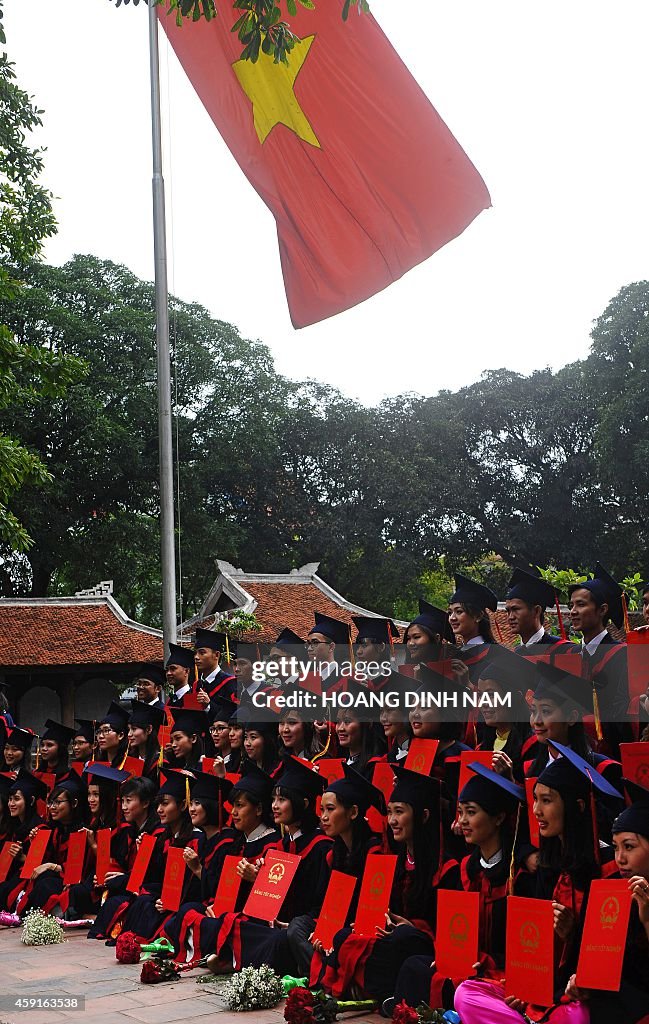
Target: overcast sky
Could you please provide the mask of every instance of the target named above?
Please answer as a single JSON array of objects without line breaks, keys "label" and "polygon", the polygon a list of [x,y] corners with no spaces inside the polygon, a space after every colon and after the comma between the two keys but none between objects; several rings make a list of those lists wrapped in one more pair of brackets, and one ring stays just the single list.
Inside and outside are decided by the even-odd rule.
[{"label": "overcast sky", "polygon": [[[493,204],[462,235],[387,290],[350,311],[302,331],[292,330],[285,301],[273,219],[223,144],[167,45],[161,38],[170,248],[170,286],[181,299],[199,301],[218,317],[236,324],[244,335],[267,342],[281,371],[294,378],[317,377],[368,403],[407,390],[428,394],[469,384],[486,368],[505,366],[523,372],[548,365],[555,367],[587,354],[591,324],[622,285],[648,277],[649,206],[647,125],[649,6],[645,0],[549,0],[522,3],[518,0],[372,0],[372,9],[389,38],[487,182]],[[78,251],[124,263],[142,278],[153,278],[147,20],[145,6],[116,8],[106,0],[6,0],[5,15],[9,57],[16,62],[20,83],[46,112],[39,141],[48,147],[44,180],[57,196],[58,236],[47,246],[46,259],[58,265]],[[264,268],[255,278],[256,304],[245,298],[243,266]]]}]

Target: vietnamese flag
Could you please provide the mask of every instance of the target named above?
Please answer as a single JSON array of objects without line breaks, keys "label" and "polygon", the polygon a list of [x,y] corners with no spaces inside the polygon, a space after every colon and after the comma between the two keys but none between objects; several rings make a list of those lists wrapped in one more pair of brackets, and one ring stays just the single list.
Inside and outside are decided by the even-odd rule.
[{"label": "vietnamese flag", "polygon": [[[274,215],[290,315],[295,327],[304,327],[349,308],[379,292],[461,233],[481,211],[491,206],[484,181],[369,13],[342,22],[342,0],[321,0],[314,11],[299,10],[289,26],[301,38],[289,55],[288,67],[261,52],[257,64],[240,60],[241,43],[230,29],[240,13],[226,0],[213,21],[186,22],[180,27],[160,9],[160,20],[184,69],[214,123],[248,179]],[[217,203],[229,201],[218,192],[218,179],[202,174]]]}]

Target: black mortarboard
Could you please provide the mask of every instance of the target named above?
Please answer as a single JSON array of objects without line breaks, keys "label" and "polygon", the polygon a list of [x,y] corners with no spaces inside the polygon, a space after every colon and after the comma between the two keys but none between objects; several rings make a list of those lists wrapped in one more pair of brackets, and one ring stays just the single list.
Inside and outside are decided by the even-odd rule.
[{"label": "black mortarboard", "polygon": [[172,731],[180,731],[190,736],[195,734],[199,736],[203,735],[208,725],[208,718],[205,711],[194,710],[168,705],[173,718],[173,726]]},{"label": "black mortarboard", "polygon": [[167,795],[171,796],[180,803],[185,800],[189,801],[189,795],[194,782],[194,774],[184,770],[172,769],[166,775],[166,780],[159,790],[157,796],[158,798]]},{"label": "black mortarboard", "polygon": [[352,620],[358,632],[357,642],[361,639],[368,639],[375,643],[383,643],[389,645],[399,640],[399,632],[392,620],[383,618],[366,616],[352,616]]},{"label": "black mortarboard", "polygon": [[439,701],[443,703],[435,703],[429,706],[439,707],[443,710],[444,714],[453,720],[464,717],[466,713],[464,708],[463,695],[467,692],[465,687],[459,685],[452,675],[447,676],[442,674],[428,664],[419,663],[419,671],[418,678],[420,684],[415,691],[418,697],[425,698],[429,694],[433,696],[435,702]]},{"label": "black mortarboard", "polygon": [[112,727],[115,731],[126,733],[128,728],[129,711],[119,703],[112,701],[105,715],[98,720],[98,725],[106,723]]},{"label": "black mortarboard", "polygon": [[120,784],[131,777],[131,773],[113,767],[107,763],[99,762],[90,762],[83,770],[83,774],[104,779],[116,783]]},{"label": "black mortarboard", "polygon": [[343,764],[344,778],[325,785],[324,791],[333,793],[341,797],[349,804],[358,804],[359,813],[364,816],[370,806],[374,807],[382,814],[386,813],[385,799],[381,790],[374,786],[352,766],[345,763]]},{"label": "black mortarboard", "polygon": [[276,736],[280,720],[279,710],[270,705],[258,708],[250,704],[246,704],[241,707],[241,715],[237,720],[242,722],[245,730],[253,730],[265,736]]},{"label": "black mortarboard", "polygon": [[75,719],[78,727],[75,731],[74,736],[83,736],[88,743],[92,745],[94,744],[96,736],[96,724],[95,720]]},{"label": "black mortarboard", "polygon": [[145,728],[151,724],[155,733],[163,723],[165,719],[165,714],[163,709],[134,699],[131,703],[131,709],[129,719],[129,724],[137,728]]},{"label": "black mortarboard", "polygon": [[170,653],[164,668],[168,668],[173,665],[189,669],[194,668],[195,664],[193,649],[170,643],[169,646]]},{"label": "black mortarboard", "polygon": [[554,759],[542,770],[537,779],[538,783],[554,789],[561,793],[563,789],[567,789],[582,797],[586,797],[590,794],[591,788],[598,790],[600,795],[622,799],[621,794],[591,765],[570,748],[554,741],[549,741],[550,745],[558,751],[562,756]]},{"label": "black mortarboard", "polygon": [[495,613],[497,609],[498,599],[494,592],[487,587],[470,579],[458,572],[455,576],[455,591],[450,600],[450,604],[458,603],[473,606],[483,610],[488,609]]},{"label": "black mortarboard", "polygon": [[526,800],[525,789],[500,774],[477,762],[472,762],[468,767],[473,773],[458,796],[458,802],[466,803],[475,802],[489,814],[493,816],[504,811],[514,812],[519,804],[525,804]]},{"label": "black mortarboard", "polygon": [[649,839],[649,790],[627,779],[623,779],[624,786],[629,796],[633,802],[620,813],[614,821],[612,827],[612,833],[633,832]]},{"label": "black mortarboard", "polygon": [[525,693],[536,685],[535,663],[503,647],[498,647],[496,656],[489,659],[481,671],[479,678],[497,683],[505,690]]},{"label": "black mortarboard", "polygon": [[198,628],[196,631],[194,647],[195,651],[200,648],[209,648],[220,653],[226,653],[228,650],[233,657],[236,653],[237,641],[223,632]]},{"label": "black mortarboard", "polygon": [[315,624],[309,632],[309,636],[316,633],[321,635],[332,641],[336,644],[342,645],[350,642],[350,629],[347,623],[318,612],[314,612]]},{"label": "black mortarboard", "polygon": [[598,606],[604,603],[608,605],[610,618],[617,627],[622,628],[624,621],[624,616],[622,599],[623,591],[621,587],[603,566],[597,561],[594,572],[593,578],[584,582],[571,585],[567,590],[570,597],[578,589],[588,590],[594,598]]},{"label": "black mortarboard", "polygon": [[438,809],[440,798],[440,784],[438,780],[432,777],[395,765],[393,770],[397,780],[390,797],[390,803],[404,802],[418,809],[427,809],[434,812]]},{"label": "black mortarboard", "polygon": [[305,641],[296,633],[288,627],[285,627],[279,634],[272,646],[282,648],[287,648],[289,649],[294,646],[303,647],[305,646]]},{"label": "black mortarboard", "polygon": [[52,791],[57,790],[63,790],[69,794],[70,796],[78,799],[85,798],[84,784],[77,776],[73,775],[62,781],[57,781]]},{"label": "black mortarboard", "polygon": [[257,766],[251,763],[246,763],[245,768],[245,772],[238,781],[234,783],[229,798],[230,802],[234,801],[236,794],[240,792],[245,792],[256,798],[260,802],[266,802],[270,800],[275,781],[273,778]]},{"label": "black mortarboard", "polygon": [[150,663],[146,663],[138,667],[135,679],[143,679],[152,682],[157,686],[164,686],[166,677],[163,670],[158,665]]},{"label": "black mortarboard", "polygon": [[530,605],[539,605],[544,609],[554,605],[556,600],[556,590],[542,578],[517,567],[511,577],[508,584],[509,589],[506,595],[506,600],[520,599]]},{"label": "black mortarboard", "polygon": [[7,741],[9,744],[25,751],[29,751],[33,742],[35,734],[30,730],[22,729],[17,727],[13,727],[9,729]]},{"label": "black mortarboard", "polygon": [[[449,617],[447,612],[429,603],[422,599],[418,599],[419,614],[408,626],[419,625],[431,635],[431,639],[435,636],[439,635],[442,639],[452,643],[454,642],[454,635],[449,623]],[[408,628],[404,634],[403,643],[407,642]]]},{"label": "black mortarboard", "polygon": [[591,681],[575,675],[556,665],[540,661],[534,664],[536,677],[533,696],[535,700],[549,699],[560,705],[571,704],[576,706],[585,714],[593,714],[593,685]]},{"label": "black mortarboard", "polygon": [[0,798],[6,801],[10,791],[15,782],[14,778],[6,774],[0,773]]},{"label": "black mortarboard", "polygon": [[327,784],[326,778],[300,760],[290,755],[283,755],[281,773],[276,780],[276,784],[283,788],[294,790],[308,798],[313,799],[317,796],[322,794]]},{"label": "black mortarboard", "polygon": [[46,740],[52,740],[63,746],[68,746],[75,734],[75,730],[61,724],[50,719],[45,720],[45,730],[41,736],[41,741]]},{"label": "black mortarboard", "polygon": [[42,799],[46,799],[48,791],[47,784],[27,770],[21,768],[15,780],[8,780],[10,784],[8,791],[10,793],[22,792],[25,797],[33,797],[37,800]]},{"label": "black mortarboard", "polygon": [[210,724],[216,721],[229,722],[232,718],[238,706],[234,701],[220,697],[218,694],[211,698],[209,707],[207,713],[207,717]]},{"label": "black mortarboard", "polygon": [[191,795],[193,799],[208,799],[216,802],[229,800],[233,786],[232,782],[226,778],[222,778],[210,773],[195,771],[193,773],[196,780],[191,789]]}]

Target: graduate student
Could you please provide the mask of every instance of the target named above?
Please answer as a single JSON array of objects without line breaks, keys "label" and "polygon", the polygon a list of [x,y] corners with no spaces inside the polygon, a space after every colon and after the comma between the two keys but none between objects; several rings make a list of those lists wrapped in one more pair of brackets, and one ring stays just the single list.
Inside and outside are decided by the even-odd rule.
[{"label": "graduate student", "polygon": [[[510,627],[520,637],[521,643],[515,649],[516,653],[527,656],[563,649],[569,650],[568,642],[562,637],[546,631],[544,622],[546,609],[558,605],[557,593],[554,588],[544,580],[522,569],[516,568],[509,581],[505,602],[507,616]],[[540,652],[539,647],[548,648]]]},{"label": "graduate student", "polygon": [[69,762],[69,746],[74,736],[74,730],[48,718],[45,723],[45,729],[40,738],[37,760],[35,771],[55,775],[58,783],[70,777]]},{"label": "graduate student", "polygon": [[105,715],[98,720],[96,733],[98,752],[98,760],[105,762],[116,768],[121,769],[128,752],[128,728],[129,714],[128,710],[114,700],[110,705]]},{"label": "graduate student", "polygon": [[198,687],[207,694],[210,700],[218,694],[222,698],[237,700],[237,684],[234,669],[234,662],[237,646],[236,641],[219,631],[200,629],[196,629],[194,652],[195,663],[198,674]]},{"label": "graduate student", "polygon": [[497,597],[489,588],[458,573],[455,577],[455,590],[450,599],[448,608],[449,622],[458,647],[457,658],[466,668],[471,683],[475,684],[486,661],[499,651],[492,631],[489,613],[497,610]]},{"label": "graduate student", "polygon": [[17,772],[22,768],[30,770],[31,750],[35,735],[31,730],[14,727],[8,730],[6,741],[2,752],[3,758],[0,762],[0,771],[10,773]]},{"label": "graduate student", "polygon": [[448,612],[438,608],[423,599],[418,600],[419,613],[409,624],[404,633],[402,642],[406,647],[406,663],[416,665],[422,662],[436,661],[442,658],[447,647],[455,645],[455,636],[450,626]]}]

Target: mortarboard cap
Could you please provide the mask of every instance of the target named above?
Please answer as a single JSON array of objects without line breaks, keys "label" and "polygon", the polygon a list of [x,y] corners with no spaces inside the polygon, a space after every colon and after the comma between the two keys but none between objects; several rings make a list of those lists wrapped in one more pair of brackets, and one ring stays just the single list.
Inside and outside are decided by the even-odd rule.
[{"label": "mortarboard cap", "polygon": [[173,665],[189,669],[194,668],[195,664],[193,649],[170,643],[169,646],[170,653],[164,668],[168,668]]},{"label": "mortarboard cap", "polygon": [[395,785],[390,798],[391,803],[402,802],[419,809],[427,809],[434,812],[439,808],[440,796],[440,784],[438,780],[432,777],[395,765],[394,772],[396,779]]},{"label": "mortarboard cap", "polygon": [[120,784],[124,782],[131,777],[129,772],[115,768],[106,763],[100,762],[90,762],[83,770],[83,774],[103,779]]},{"label": "mortarboard cap", "polygon": [[191,788],[191,793],[192,799],[208,799],[216,802],[229,800],[233,786],[232,782],[226,778],[222,778],[210,773],[194,771],[195,781]]},{"label": "mortarboard cap", "polygon": [[489,768],[473,761],[468,767],[473,773],[458,796],[458,802],[466,803],[475,802],[489,814],[494,816],[503,811],[514,812],[518,804],[525,804],[526,800],[525,790],[520,786]]},{"label": "mortarboard cap", "polygon": [[173,718],[173,727],[172,731],[180,731],[190,736],[195,734],[199,736],[203,735],[208,725],[208,717],[205,711],[201,711],[168,705]]},{"label": "mortarboard cap", "polygon": [[[435,636],[439,635],[444,640],[454,644],[454,635],[449,623],[449,617],[447,612],[429,603],[422,599],[419,599],[418,604],[419,610],[419,614],[409,625],[419,625],[431,635],[431,639]],[[404,634],[403,642],[407,643],[408,627]]]},{"label": "mortarboard cap", "polygon": [[325,785],[324,792],[331,792],[340,797],[349,805],[354,804],[358,805],[359,812],[363,817],[371,805],[382,814],[386,813],[385,799],[383,793],[371,783],[352,766],[345,763],[343,764],[344,778]]},{"label": "mortarboard cap", "polygon": [[48,718],[45,722],[45,730],[41,736],[41,741],[46,740],[52,740],[66,747],[72,740],[75,734],[75,730],[65,726]]},{"label": "mortarboard cap", "polygon": [[232,718],[238,706],[234,701],[221,697],[218,694],[211,698],[209,707],[207,713],[207,719],[210,724],[217,721],[225,722],[229,722]]},{"label": "mortarboard cap", "polygon": [[139,667],[134,678],[136,679],[143,679],[152,682],[157,686],[163,686],[165,682],[165,675],[163,669],[158,665],[150,663],[145,663]]},{"label": "mortarboard cap", "polygon": [[505,690],[525,693],[536,686],[536,680],[535,663],[503,647],[497,649],[497,653],[494,657],[489,659],[481,671],[479,678],[483,680],[489,680],[498,684]]},{"label": "mortarboard cap", "polygon": [[128,727],[129,711],[119,703],[112,701],[105,715],[98,720],[98,725],[106,723],[118,732],[122,732],[126,733]]},{"label": "mortarboard cap", "polygon": [[627,779],[622,779],[628,795],[633,802],[620,813],[614,821],[612,827],[612,833],[633,832],[649,839],[649,790]]},{"label": "mortarboard cap", "polygon": [[8,774],[0,773],[0,798],[6,801],[10,791],[15,782],[13,775],[9,776]]},{"label": "mortarboard cap", "polygon": [[223,632],[198,628],[195,635],[194,649],[204,648],[208,648],[221,653],[225,653],[229,650],[230,654],[235,656],[237,647],[237,641]]},{"label": "mortarboard cap", "polygon": [[57,790],[63,790],[73,797],[79,800],[85,793],[83,782],[74,774],[62,781],[57,781],[52,791]]},{"label": "mortarboard cap", "polygon": [[550,584],[540,577],[517,567],[513,573],[508,584],[509,589],[504,600],[520,599],[530,605],[539,605],[544,609],[554,605],[556,600],[556,591]]},{"label": "mortarboard cap", "polygon": [[293,790],[311,799],[322,794],[327,784],[327,780],[311,767],[307,766],[303,761],[285,753],[282,759],[281,773],[276,780],[276,784],[283,788]]},{"label": "mortarboard cap", "polygon": [[592,595],[598,606],[604,603],[608,604],[609,614],[611,619],[615,625],[621,628],[624,622],[623,599],[623,590],[601,563],[596,562],[593,578],[582,583],[572,584],[568,589],[569,597],[578,589],[588,590]]},{"label": "mortarboard cap", "polygon": [[536,679],[533,696],[535,700],[549,699],[560,705],[574,705],[584,714],[593,714],[593,684],[589,679],[578,676],[555,664],[540,661],[532,665],[535,670]]},{"label": "mortarboard cap", "polygon": [[74,737],[81,736],[90,744],[93,745],[96,737],[96,724],[95,720],[75,719],[78,728],[75,728]]},{"label": "mortarboard cap", "polygon": [[23,729],[16,727],[11,727],[8,732],[7,743],[25,751],[30,751],[35,734],[31,730]]},{"label": "mortarboard cap", "polygon": [[165,719],[165,714],[162,708],[153,706],[147,703],[134,700],[131,703],[131,709],[129,717],[129,725],[138,728],[145,728],[151,724],[155,733],[163,723]]},{"label": "mortarboard cap", "polygon": [[347,623],[318,612],[314,612],[315,624],[309,632],[309,636],[316,634],[320,634],[336,644],[342,645],[350,642],[350,629]]},{"label": "mortarboard cap", "polygon": [[542,770],[537,780],[538,784],[545,785],[560,792],[564,789],[576,792],[578,796],[588,798],[592,788],[597,790],[600,796],[613,797],[621,801],[622,796],[596,769],[570,748],[555,741],[548,741],[550,745],[560,753],[561,757],[556,758]]},{"label": "mortarboard cap", "polygon": [[22,792],[25,797],[33,797],[37,800],[47,798],[48,789],[47,784],[27,770],[21,768],[15,780],[7,780],[9,783],[8,793]]},{"label": "mortarboard cap", "polygon": [[498,599],[494,592],[487,587],[470,579],[458,572],[455,576],[455,591],[450,600],[450,604],[458,603],[473,606],[483,610],[488,609],[495,613],[497,609]]},{"label": "mortarboard cap", "polygon": [[290,648],[294,646],[305,647],[305,641],[296,633],[288,627],[285,627],[279,634],[272,646],[282,648]]},{"label": "mortarboard cap", "polygon": [[157,797],[169,795],[179,802],[189,800],[189,794],[194,783],[194,774],[185,770],[177,769],[170,769],[166,775],[166,779],[164,783],[160,788],[158,792]]},{"label": "mortarboard cap", "polygon": [[229,798],[230,802],[234,800],[237,793],[244,792],[254,797],[259,802],[266,802],[270,801],[272,790],[275,784],[275,780],[269,775],[257,766],[251,763],[247,763],[245,767],[245,773],[233,785]]},{"label": "mortarboard cap", "polygon": [[352,620],[357,630],[357,643],[362,639],[368,639],[375,643],[383,643],[389,645],[399,640],[399,632],[392,620],[383,618],[366,616],[352,616]]}]

